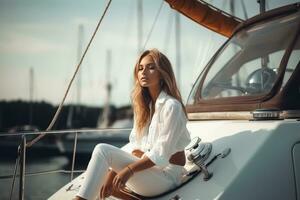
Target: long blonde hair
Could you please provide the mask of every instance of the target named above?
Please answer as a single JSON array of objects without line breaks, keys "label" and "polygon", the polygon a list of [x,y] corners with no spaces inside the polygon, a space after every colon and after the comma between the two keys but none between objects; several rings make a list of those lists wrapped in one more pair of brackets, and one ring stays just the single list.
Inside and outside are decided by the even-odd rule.
[{"label": "long blonde hair", "polygon": [[138,138],[141,138],[144,131],[143,130],[151,119],[150,118],[150,110],[149,105],[151,101],[151,97],[147,88],[143,88],[139,83],[138,77],[138,73],[139,65],[142,59],[147,56],[151,56],[160,74],[161,80],[161,90],[162,90],[179,101],[183,107],[183,111],[186,113],[184,105],[183,106],[181,95],[177,86],[172,66],[168,58],[162,53],[156,49],[151,49],[143,52],[138,59],[134,69],[134,88],[132,92],[132,98],[134,114],[135,120],[134,121],[137,134]]}]

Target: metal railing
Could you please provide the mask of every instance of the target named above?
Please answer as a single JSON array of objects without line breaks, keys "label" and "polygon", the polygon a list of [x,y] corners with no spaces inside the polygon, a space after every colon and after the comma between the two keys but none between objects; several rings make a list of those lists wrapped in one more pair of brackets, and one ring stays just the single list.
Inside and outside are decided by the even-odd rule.
[{"label": "metal railing", "polygon": [[[85,170],[74,170],[75,162],[76,158],[78,138],[78,134],[82,134],[84,133],[88,134],[92,133],[99,134],[99,139],[105,135],[106,139],[119,137],[120,141],[124,141],[124,145],[126,142],[126,137],[128,140],[128,136],[131,129],[129,128],[108,128],[106,129],[90,129],[70,130],[48,131],[43,131],[27,133],[0,133],[0,138],[2,142],[5,138],[14,137],[22,137],[21,142],[17,148],[17,156],[13,174],[4,175],[0,176],[0,180],[5,179],[13,178],[10,194],[10,198],[11,200],[14,189],[15,183],[16,178],[19,177],[19,185],[18,196],[20,200],[24,199],[25,178],[28,176],[36,176],[48,174],[59,173],[63,173],[70,174],[70,180],[72,181],[74,177],[74,173],[81,173]],[[72,155],[71,170],[56,170],[58,169],[52,170],[42,171],[36,172],[26,173],[26,153],[28,148],[32,148],[26,146],[29,137],[36,136],[41,135],[39,134],[55,135],[59,136],[69,134],[74,134],[74,137]],[[60,155],[64,155],[64,153],[60,151]],[[17,174],[18,168],[19,170],[19,174]],[[101,143],[100,139],[98,142]],[[92,142],[97,142],[96,140]],[[116,131],[118,134],[117,136]]]}]

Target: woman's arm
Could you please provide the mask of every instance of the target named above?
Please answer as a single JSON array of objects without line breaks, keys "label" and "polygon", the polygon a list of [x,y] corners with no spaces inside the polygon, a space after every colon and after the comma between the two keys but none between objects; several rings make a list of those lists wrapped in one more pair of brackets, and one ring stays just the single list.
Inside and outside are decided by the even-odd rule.
[{"label": "woman's arm", "polygon": [[134,173],[150,168],[154,166],[155,164],[146,156],[143,157],[143,158],[123,168],[115,177],[113,181],[113,186],[118,189],[119,189],[125,186],[125,184],[128,180],[130,177],[134,175]]},{"label": "woman's arm", "polygon": [[137,156],[135,157],[141,158],[143,156],[144,152],[138,149],[135,149],[132,151],[132,155]]},{"label": "woman's arm", "polygon": [[133,174],[140,171],[153,167],[156,164],[154,163],[146,156],[143,157],[143,158],[133,163],[128,165],[129,170],[131,170]]}]

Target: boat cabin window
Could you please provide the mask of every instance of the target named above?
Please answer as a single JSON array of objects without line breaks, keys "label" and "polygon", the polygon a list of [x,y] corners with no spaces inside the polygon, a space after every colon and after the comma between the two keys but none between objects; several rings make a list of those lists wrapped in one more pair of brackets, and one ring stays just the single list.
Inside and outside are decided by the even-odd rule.
[{"label": "boat cabin window", "polygon": [[282,87],[284,87],[287,82],[291,76],[291,75],[294,71],[296,67],[300,61],[300,33],[298,33],[299,35],[292,52],[291,53],[285,72],[284,78],[283,80]]},{"label": "boat cabin window", "polygon": [[[219,52],[206,68],[205,72],[198,79],[188,100],[188,104],[192,104],[201,99],[205,100],[214,99],[243,96],[254,96],[266,94],[271,90],[277,78],[281,61],[287,49],[296,33],[300,18],[298,14],[288,16],[261,22],[243,29],[233,36]],[[299,59],[299,43],[296,51],[293,51],[289,64],[288,70],[295,68]]]}]

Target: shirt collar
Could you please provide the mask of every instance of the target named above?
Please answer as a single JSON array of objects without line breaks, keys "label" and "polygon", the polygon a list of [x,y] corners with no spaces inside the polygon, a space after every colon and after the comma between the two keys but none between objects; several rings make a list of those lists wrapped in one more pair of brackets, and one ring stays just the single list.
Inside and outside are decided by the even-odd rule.
[{"label": "shirt collar", "polygon": [[167,93],[162,90],[156,100],[156,104],[163,104],[166,100],[168,95],[167,94]]}]

